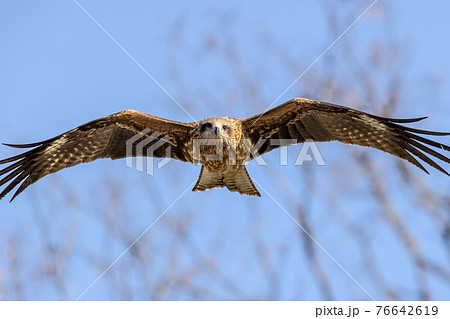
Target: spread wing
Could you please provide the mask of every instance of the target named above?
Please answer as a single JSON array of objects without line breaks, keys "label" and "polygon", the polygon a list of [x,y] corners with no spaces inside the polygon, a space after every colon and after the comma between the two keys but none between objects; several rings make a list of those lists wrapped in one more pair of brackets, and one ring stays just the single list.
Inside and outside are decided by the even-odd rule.
[{"label": "spread wing", "polygon": [[133,110],[129,110],[118,113],[87,123],[51,139],[36,143],[19,145],[3,144],[15,148],[33,148],[26,152],[0,161],[0,165],[10,163],[7,167],[0,170],[0,187],[6,185],[5,189],[0,193],[0,200],[15,187],[20,184],[11,201],[27,187],[46,175],[54,173],[62,169],[82,163],[87,163],[102,158],[116,159],[133,156],[169,157],[187,162],[193,162],[183,147],[191,136],[195,125],[194,123],[183,123],[166,120]]},{"label": "spread wing", "polygon": [[394,119],[377,116],[349,108],[328,103],[299,98],[296,98],[266,112],[249,118],[242,119],[244,137],[248,138],[256,151],[252,157],[256,157],[281,146],[304,142],[308,140],[321,142],[336,141],[348,144],[356,144],[362,146],[376,148],[407,160],[428,173],[415,157],[425,162],[445,174],[450,175],[432,159],[429,155],[450,164],[450,159],[428,146],[447,151],[450,151],[450,147],[424,137],[421,135],[432,135],[439,136],[450,135],[450,133],[434,132],[407,127],[401,124],[415,122],[425,119],[426,117],[410,119]]}]

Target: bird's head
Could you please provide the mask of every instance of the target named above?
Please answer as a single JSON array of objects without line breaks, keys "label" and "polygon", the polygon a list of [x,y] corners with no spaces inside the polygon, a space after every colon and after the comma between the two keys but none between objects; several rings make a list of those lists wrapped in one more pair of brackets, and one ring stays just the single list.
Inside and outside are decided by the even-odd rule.
[{"label": "bird's head", "polygon": [[236,120],[231,118],[221,117],[217,117],[213,118],[209,118],[198,122],[196,128],[197,132],[197,136],[203,139],[221,139],[226,142],[237,139],[240,135],[240,131],[238,132],[239,128],[236,124]]}]

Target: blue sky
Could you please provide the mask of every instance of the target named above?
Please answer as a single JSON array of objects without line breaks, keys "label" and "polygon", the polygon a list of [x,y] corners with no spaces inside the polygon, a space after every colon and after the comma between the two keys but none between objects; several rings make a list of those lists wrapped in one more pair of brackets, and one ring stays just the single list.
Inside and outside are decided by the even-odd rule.
[{"label": "blue sky", "polygon": [[[78,1],[195,119],[217,116],[243,117],[264,111],[345,29],[371,2],[363,0],[354,5],[344,1],[288,1],[281,3],[228,1],[224,3],[167,1],[105,1]],[[0,10],[2,49],[0,53],[0,142],[25,143],[47,139],[93,119],[131,108],[169,119],[190,122],[191,118],[71,0],[63,1],[0,1]],[[46,283],[40,290],[30,283],[34,269],[15,275],[22,281],[29,299],[76,299],[102,271],[84,261],[82,252],[89,251],[107,265],[120,255],[127,245],[113,238],[109,243],[103,215],[111,214],[130,223],[126,225],[130,243],[163,212],[198,176],[199,167],[173,161],[153,176],[148,176],[125,166],[125,161],[102,160],[63,171],[39,181],[11,204],[6,199],[0,202],[2,242],[21,237],[21,256],[28,261],[39,260],[39,252],[46,249],[34,214],[38,211],[55,243],[74,225],[78,228],[73,241],[73,257],[61,267],[66,289],[65,296]],[[381,0],[275,104],[300,95],[373,111],[378,110],[391,86],[390,77],[398,73],[405,81],[399,105],[392,113],[397,117],[431,116],[420,128],[449,131],[448,104],[450,100],[450,72],[449,3],[444,1],[423,2],[419,1],[389,2]],[[200,193],[187,192],[145,236],[150,243],[147,248],[162,269],[168,262],[167,251],[181,249],[181,260],[176,272],[195,264],[190,251],[170,235],[169,220],[183,220],[192,213],[195,218],[188,230],[190,250],[193,241],[203,256],[208,255],[249,300],[266,298],[312,300],[326,299],[308,262],[301,230],[259,186],[263,198],[247,198],[222,190]],[[296,217],[299,210],[304,210],[318,242],[376,299],[390,298],[366,274],[361,247],[337,221],[339,207],[352,222],[366,229],[386,281],[391,282],[403,299],[418,299],[416,270],[397,235],[381,217],[380,207],[371,192],[363,168],[349,170],[345,161],[353,150],[346,146],[322,143],[319,148],[327,166],[294,167],[293,161],[300,148],[290,155],[290,166],[277,166],[279,152],[264,157],[269,164],[266,168],[249,163],[249,174],[289,212]],[[448,257],[436,231],[441,228],[427,212],[410,201],[414,190],[403,186],[395,159],[380,152],[356,148],[355,152],[373,156],[375,164],[385,175],[391,193],[396,195],[395,207],[407,223],[408,231],[419,237],[420,247],[445,269],[449,268]],[[112,294],[114,286],[109,279],[116,276],[131,283],[133,299],[150,299],[136,282],[126,256],[118,264],[85,295],[85,299],[120,299],[120,293]],[[334,300],[368,299],[367,295],[319,248],[315,254],[331,282]],[[354,62],[368,70],[379,87],[375,92],[374,105],[361,93],[365,88],[352,77],[352,66],[347,64],[345,44],[351,46],[357,58]],[[249,235],[256,227],[280,282],[275,293],[257,263],[254,244]],[[344,90],[331,101],[313,85],[329,71],[338,85],[347,83],[354,96]],[[386,73],[386,66],[368,65],[366,57],[376,42],[384,44],[383,49],[396,57]],[[449,179],[434,171],[429,176],[413,169],[414,176],[434,190],[449,193]],[[450,285],[426,274],[433,299],[448,299]],[[239,299],[212,283],[216,295],[203,295],[200,299]],[[104,188],[109,184],[124,193],[114,206]],[[338,203],[332,210],[317,193],[336,195]],[[172,291],[167,299],[196,299],[184,291]],[[201,272],[193,281],[197,285],[208,285],[213,278]],[[5,256],[0,261],[0,271],[7,275],[12,271]],[[329,30],[329,10],[335,13],[338,29]],[[0,159],[16,154],[15,150],[1,147]],[[220,254],[210,247],[223,235]],[[287,67],[280,50],[294,62],[296,67]],[[15,299],[7,288],[1,299]],[[233,54],[239,56],[233,65],[228,62]],[[364,101],[363,105],[348,105],[353,100]],[[258,83],[256,92],[248,83]],[[334,72],[327,69],[334,62]],[[159,234],[170,237],[166,242]]]}]

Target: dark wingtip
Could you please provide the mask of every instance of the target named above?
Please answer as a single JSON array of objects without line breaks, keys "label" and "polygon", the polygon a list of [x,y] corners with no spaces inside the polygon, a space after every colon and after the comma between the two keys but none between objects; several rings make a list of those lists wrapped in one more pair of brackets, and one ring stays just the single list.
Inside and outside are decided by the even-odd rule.
[{"label": "dark wingtip", "polygon": [[39,146],[43,144],[43,142],[36,142],[38,143],[24,144],[16,144],[2,143],[3,145],[14,148],[28,148],[35,147]]},{"label": "dark wingtip", "polygon": [[430,175],[429,171],[421,164],[420,164],[418,161],[419,165],[415,164],[417,166],[427,174]]},{"label": "dark wingtip", "polygon": [[19,194],[17,191],[13,196],[9,202],[10,204]]},{"label": "dark wingtip", "polygon": [[18,146],[15,144],[3,143],[1,144],[9,147],[14,147]]},{"label": "dark wingtip", "polygon": [[421,121],[428,118],[428,116],[421,117],[415,118],[394,118],[378,116],[373,115],[371,115],[377,119],[382,120],[384,120],[393,123],[412,123]]},{"label": "dark wingtip", "polygon": [[[7,192],[6,193],[4,189],[0,194],[0,201],[6,196]],[[12,201],[11,199],[10,203]]]},{"label": "dark wingtip", "polygon": [[411,123],[421,121],[428,118],[428,116],[424,116],[424,117],[415,118],[405,119],[390,119],[390,121],[398,123]]}]

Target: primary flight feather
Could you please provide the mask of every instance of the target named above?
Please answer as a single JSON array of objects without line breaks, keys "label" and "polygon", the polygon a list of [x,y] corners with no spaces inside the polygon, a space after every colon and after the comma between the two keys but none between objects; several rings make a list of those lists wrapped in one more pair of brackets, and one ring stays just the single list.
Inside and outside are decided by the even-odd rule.
[{"label": "primary flight feather", "polygon": [[200,191],[220,187],[226,187],[230,190],[246,195],[260,196],[244,165],[248,161],[281,146],[300,143],[310,140],[318,142],[336,141],[379,149],[409,161],[428,173],[418,159],[448,175],[446,171],[429,156],[450,163],[449,157],[441,154],[431,147],[450,152],[450,147],[427,138],[422,135],[450,135],[450,133],[429,131],[412,128],[402,125],[419,121],[425,118],[403,119],[394,119],[377,116],[343,106],[300,98],[295,98],[264,113],[247,118],[239,119],[222,117],[210,118],[195,123],[184,123],[163,119],[133,110],[124,111],[87,123],[51,139],[33,144],[3,144],[15,148],[33,148],[23,153],[0,161],[0,165],[5,164],[10,165],[0,170],[0,187],[5,186],[0,195],[0,200],[18,185],[18,188],[11,201],[26,188],[41,178],[65,168],[103,158],[117,159],[132,156],[147,156],[171,158],[194,164],[200,162],[202,165],[200,175],[193,191]]}]

